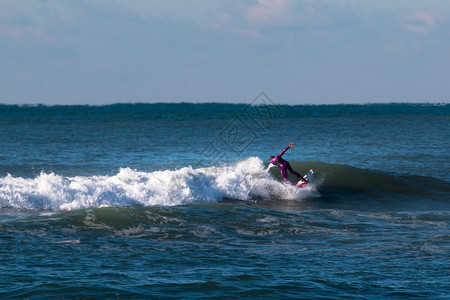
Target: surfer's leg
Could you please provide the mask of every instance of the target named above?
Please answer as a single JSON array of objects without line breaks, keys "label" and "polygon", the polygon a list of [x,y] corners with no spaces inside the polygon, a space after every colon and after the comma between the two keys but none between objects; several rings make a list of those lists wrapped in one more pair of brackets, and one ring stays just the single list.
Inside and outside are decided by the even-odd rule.
[{"label": "surfer's leg", "polygon": [[289,163],[288,164],[287,162],[286,167],[290,172],[291,173],[298,178],[305,181],[304,177],[300,175],[300,174],[293,170]]},{"label": "surfer's leg", "polygon": [[286,183],[291,184],[292,186],[292,182],[290,182],[287,178],[287,172],[286,167],[285,165],[281,165],[280,168],[282,177]]}]

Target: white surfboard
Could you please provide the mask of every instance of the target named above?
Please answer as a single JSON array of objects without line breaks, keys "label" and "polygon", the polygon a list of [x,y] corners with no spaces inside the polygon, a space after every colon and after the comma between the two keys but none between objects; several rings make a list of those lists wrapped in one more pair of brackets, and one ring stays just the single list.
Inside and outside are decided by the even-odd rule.
[{"label": "white surfboard", "polygon": [[307,180],[303,182],[301,181],[299,181],[296,185],[297,187],[302,188],[306,186],[307,184],[313,180],[314,174],[313,170],[311,170],[304,176],[303,177]]}]

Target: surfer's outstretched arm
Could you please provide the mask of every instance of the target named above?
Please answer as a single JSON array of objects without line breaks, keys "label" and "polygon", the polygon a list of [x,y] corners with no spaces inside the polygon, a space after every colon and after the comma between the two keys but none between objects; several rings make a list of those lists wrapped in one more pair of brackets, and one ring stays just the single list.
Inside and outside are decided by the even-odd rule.
[{"label": "surfer's outstretched arm", "polygon": [[268,171],[273,167],[275,167],[275,165],[271,163],[270,163],[267,168],[266,171]]},{"label": "surfer's outstretched arm", "polygon": [[293,143],[289,143],[291,144],[287,147],[281,152],[276,156],[277,159],[281,157],[289,148],[293,147],[294,144]]}]

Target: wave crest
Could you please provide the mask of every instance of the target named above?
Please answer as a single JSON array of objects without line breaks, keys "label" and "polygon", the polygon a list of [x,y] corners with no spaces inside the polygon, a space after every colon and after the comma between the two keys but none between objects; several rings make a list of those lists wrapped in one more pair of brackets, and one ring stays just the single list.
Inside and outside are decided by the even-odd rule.
[{"label": "wave crest", "polygon": [[43,172],[35,178],[26,179],[9,175],[0,179],[0,207],[7,207],[25,209],[70,210],[93,207],[142,205],[143,206],[153,206],[157,205],[168,206],[194,204],[208,202],[219,202],[226,199],[249,201],[253,200],[274,198],[283,199],[299,199],[314,196],[318,193],[312,186],[307,189],[300,189],[280,183],[266,171],[263,163],[259,158],[251,157],[232,166],[199,168],[185,167],[180,169],[149,172],[144,172],[122,167],[117,174],[112,176],[66,177],[52,173],[48,174]]}]

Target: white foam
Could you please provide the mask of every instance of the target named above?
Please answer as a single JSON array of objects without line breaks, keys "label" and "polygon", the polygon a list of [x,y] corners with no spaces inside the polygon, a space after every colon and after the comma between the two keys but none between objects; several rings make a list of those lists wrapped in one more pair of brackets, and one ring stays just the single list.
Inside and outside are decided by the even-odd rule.
[{"label": "white foam", "polygon": [[197,169],[187,167],[176,170],[169,170],[149,172],[136,171],[129,168],[122,168],[115,176],[65,177],[52,173],[48,174],[43,172],[34,179],[26,179],[9,175],[0,179],[0,208],[8,207],[28,209],[71,210],[75,209],[93,207],[142,205],[147,206],[161,205],[166,206],[192,204],[206,202],[219,202],[225,199],[245,200],[260,199],[300,199],[313,196],[317,193],[313,186],[301,189],[281,183],[266,172],[263,163],[259,158],[251,157],[232,166],[203,168]]}]

